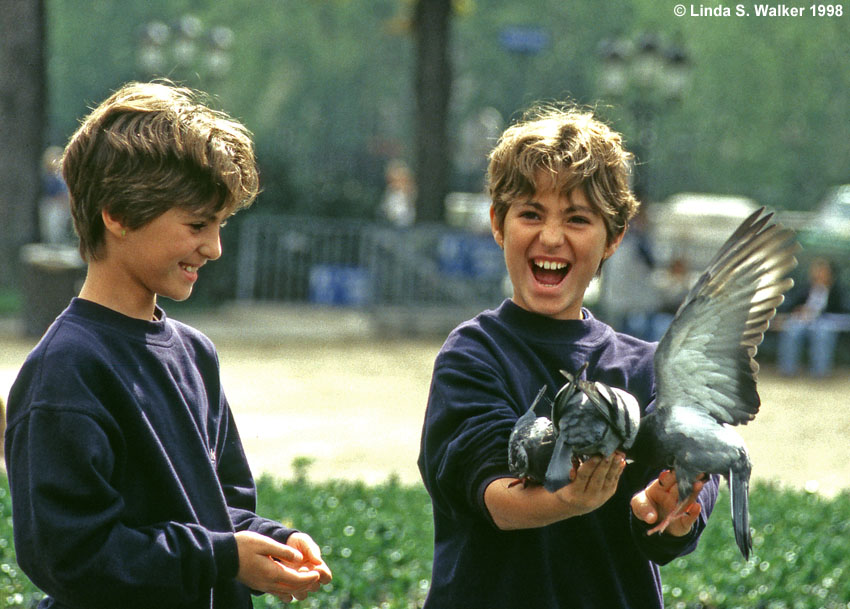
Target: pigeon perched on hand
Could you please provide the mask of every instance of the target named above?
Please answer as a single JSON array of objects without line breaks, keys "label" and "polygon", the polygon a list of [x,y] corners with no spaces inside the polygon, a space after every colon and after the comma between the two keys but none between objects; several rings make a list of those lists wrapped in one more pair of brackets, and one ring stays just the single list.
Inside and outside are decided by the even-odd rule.
[{"label": "pigeon perched on hand", "polygon": [[628,450],[634,443],[638,430],[640,411],[636,398],[626,391],[612,387],[600,382],[592,382],[579,378],[588,366],[586,362],[575,376],[565,371],[560,371],[567,379],[567,383],[560,389],[554,400],[552,411],[552,419],[555,435],[555,445],[545,476],[544,487],[553,493],[571,482],[570,472],[581,461],[595,454],[608,456],[618,449]]},{"label": "pigeon perched on hand", "polygon": [[608,386],[600,382],[590,382],[579,378],[586,368],[586,364],[574,375],[562,370],[567,381],[558,392],[553,403],[545,397],[545,385],[540,391],[528,411],[517,420],[509,440],[509,464],[511,471],[519,480],[513,484],[541,483],[553,493],[571,482],[571,469],[587,457],[597,454],[608,456],[618,449],[629,449],[636,438],[640,414],[637,400],[628,392]]},{"label": "pigeon perched on hand", "polygon": [[795,253],[799,250],[792,231],[771,220],[772,215],[761,208],[746,219],[721,248],[688,294],[658,346],[654,359],[656,382],[656,409],[642,418],[635,443],[628,456],[645,465],[670,468],[675,472],[679,502],[677,508],[648,533],[662,532],[691,501],[695,482],[704,474],[722,474],[729,484],[735,540],[743,556],[748,558],[753,545],[749,528],[748,495],[751,464],[743,439],[729,426],[747,423],[755,417],[761,404],[756,385],[758,366],[754,358],[769,323],[793,282],[787,275],[796,265]]},{"label": "pigeon perched on hand", "polygon": [[522,483],[525,487],[530,483],[542,484],[554,449],[555,433],[551,418],[552,404],[545,396],[546,388],[545,384],[540,390],[528,411],[519,418],[513,428],[509,441],[508,461],[510,470],[519,479],[511,485]]}]

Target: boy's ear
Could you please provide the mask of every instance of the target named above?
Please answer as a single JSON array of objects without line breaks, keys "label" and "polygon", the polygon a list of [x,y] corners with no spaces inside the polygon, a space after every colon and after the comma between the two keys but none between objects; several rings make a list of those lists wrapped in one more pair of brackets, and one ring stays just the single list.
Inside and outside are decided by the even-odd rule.
[{"label": "boy's ear", "polygon": [[491,204],[490,213],[491,229],[494,239],[500,248],[504,249],[504,238],[502,228],[498,225],[498,221],[495,214],[494,208]]},{"label": "boy's ear", "polygon": [[626,232],[627,228],[623,228],[625,229],[606,247],[603,259],[604,260],[608,258],[613,255],[618,248],[622,241]]},{"label": "boy's ear", "polygon": [[123,237],[126,233],[126,227],[119,220],[114,217],[104,208],[101,213],[103,223],[107,231],[117,237]]}]

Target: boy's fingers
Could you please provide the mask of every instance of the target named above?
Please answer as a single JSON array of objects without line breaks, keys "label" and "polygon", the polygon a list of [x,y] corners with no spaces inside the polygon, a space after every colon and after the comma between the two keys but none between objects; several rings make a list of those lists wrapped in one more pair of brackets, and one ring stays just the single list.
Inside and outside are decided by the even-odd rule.
[{"label": "boy's fingers", "polygon": [[315,570],[297,570],[281,562],[275,560],[274,562],[279,570],[276,574],[275,578],[281,588],[285,588],[284,592],[307,592],[312,590],[318,583],[321,575]]},{"label": "boy's fingers", "polygon": [[649,524],[654,524],[658,518],[656,510],[652,506],[651,500],[649,500],[645,491],[641,491],[632,498],[631,503],[631,507],[634,514],[638,519]]},{"label": "boy's fingers", "polygon": [[321,553],[319,546],[308,534],[297,532],[291,535],[287,541],[287,545],[295,547],[301,551],[304,556],[304,560],[314,564],[318,564],[322,562]]},{"label": "boy's fingers", "polygon": [[619,452],[615,452],[609,457],[610,463],[606,477],[610,481],[618,480],[624,469],[625,465],[625,456]]},{"label": "boy's fingers", "polygon": [[669,492],[676,488],[676,478],[674,473],[670,470],[663,470],[659,475],[657,479],[659,485],[665,492]]},{"label": "boy's fingers", "polygon": [[288,563],[299,563],[303,562],[305,558],[302,552],[291,546],[279,543],[270,539],[268,543],[273,544],[269,549],[268,555],[273,558]]}]

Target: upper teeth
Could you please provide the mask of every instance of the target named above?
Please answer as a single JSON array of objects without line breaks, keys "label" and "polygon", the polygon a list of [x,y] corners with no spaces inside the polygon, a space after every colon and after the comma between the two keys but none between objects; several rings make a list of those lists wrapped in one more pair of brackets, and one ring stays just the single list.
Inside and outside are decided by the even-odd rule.
[{"label": "upper teeth", "polygon": [[558,270],[566,268],[568,266],[566,262],[546,261],[534,261],[535,265],[546,270]]},{"label": "upper teeth", "polygon": [[196,271],[198,267],[187,265],[183,265],[186,271],[187,270],[189,272],[194,272]]}]

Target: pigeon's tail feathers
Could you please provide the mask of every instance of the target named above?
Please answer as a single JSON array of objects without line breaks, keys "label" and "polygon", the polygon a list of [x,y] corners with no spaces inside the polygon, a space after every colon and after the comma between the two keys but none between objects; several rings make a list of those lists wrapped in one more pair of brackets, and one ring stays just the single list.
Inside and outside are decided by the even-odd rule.
[{"label": "pigeon's tail feathers", "polygon": [[552,414],[552,405],[550,401],[544,397],[548,387],[544,384],[538,392],[529,409],[536,417],[544,417],[551,418]]},{"label": "pigeon's tail feathers", "polygon": [[572,459],[573,451],[572,447],[565,444],[563,433],[557,437],[552,455],[545,475],[544,486],[548,491],[553,493],[567,485],[571,482],[570,477],[570,473],[572,469]]},{"label": "pigeon's tail feathers", "polygon": [[572,402],[573,398],[581,393],[581,388],[579,384],[579,378],[587,366],[585,363],[575,376],[565,370],[560,370],[561,373],[568,381],[560,388],[555,397],[552,406],[551,418],[556,428],[558,428],[561,416],[567,411]]},{"label": "pigeon's tail feathers", "polygon": [[577,384],[581,379],[587,369],[589,365],[589,362],[585,361],[574,374],[564,369],[559,370],[562,376],[566,378],[569,384]]},{"label": "pigeon's tail feathers", "polygon": [[737,545],[746,561],[752,550],[752,538],[749,526],[748,496],[749,488],[750,467],[747,462],[745,467],[731,467],[728,477],[734,534]]},{"label": "pigeon's tail feathers", "polygon": [[567,380],[570,383],[575,383],[580,380],[582,376],[585,372],[589,365],[589,362],[586,362],[573,374],[566,370],[561,368],[560,372]]}]

